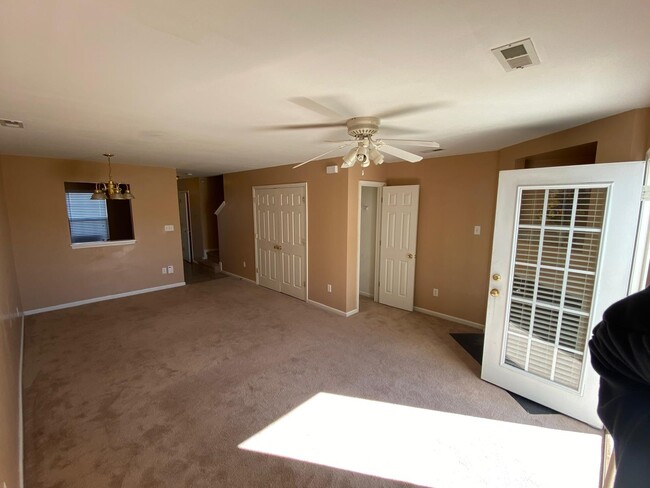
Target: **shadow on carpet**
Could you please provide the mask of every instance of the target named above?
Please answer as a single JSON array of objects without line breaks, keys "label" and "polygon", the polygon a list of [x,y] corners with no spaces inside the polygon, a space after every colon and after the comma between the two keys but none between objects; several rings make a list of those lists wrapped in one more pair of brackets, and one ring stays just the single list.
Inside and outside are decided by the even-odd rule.
[{"label": "shadow on carpet", "polygon": [[[484,334],[480,333],[451,333],[452,338],[474,359],[481,365],[482,361],[484,338]],[[507,391],[519,404],[527,413],[535,415],[544,414],[558,414],[559,412],[537,403],[514,393]]]}]

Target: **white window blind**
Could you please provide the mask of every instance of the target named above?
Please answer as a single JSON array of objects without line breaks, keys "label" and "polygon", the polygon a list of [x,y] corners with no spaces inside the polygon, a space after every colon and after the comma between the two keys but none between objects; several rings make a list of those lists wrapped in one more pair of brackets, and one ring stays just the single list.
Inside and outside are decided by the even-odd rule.
[{"label": "white window blind", "polygon": [[516,238],[515,259],[513,268],[511,300],[508,312],[504,363],[574,390],[579,390],[589,327],[592,301],[608,192],[607,187],[577,188],[560,188],[522,189],[519,196],[519,217],[515,231]]},{"label": "white window blind", "polygon": [[72,243],[92,242],[109,240],[108,214],[105,200],[91,200],[92,193],[74,192],[66,192],[66,200],[70,229]]}]

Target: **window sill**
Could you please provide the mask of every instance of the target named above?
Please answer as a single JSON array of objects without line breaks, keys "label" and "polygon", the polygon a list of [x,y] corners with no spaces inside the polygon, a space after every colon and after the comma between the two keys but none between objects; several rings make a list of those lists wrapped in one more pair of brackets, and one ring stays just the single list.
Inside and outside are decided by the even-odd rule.
[{"label": "window sill", "polygon": [[72,243],[71,246],[72,249],[91,248],[98,247],[119,246],[135,244],[137,240],[121,240],[119,241],[98,241],[94,242]]}]

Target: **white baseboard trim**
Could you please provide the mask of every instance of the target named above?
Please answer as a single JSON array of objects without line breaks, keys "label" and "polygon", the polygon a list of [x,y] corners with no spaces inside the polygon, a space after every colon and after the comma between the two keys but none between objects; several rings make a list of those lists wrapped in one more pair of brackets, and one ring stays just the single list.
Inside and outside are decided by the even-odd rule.
[{"label": "white baseboard trim", "polygon": [[348,312],[345,312],[340,310],[315,301],[308,298],[307,303],[317,307],[340,316],[349,317],[358,313],[358,308]]},{"label": "white baseboard trim", "polygon": [[253,280],[251,280],[249,279],[233,273],[231,272],[226,271],[222,269],[221,272],[225,274],[234,278],[240,279],[256,285],[258,284]]},{"label": "white baseboard trim", "polygon": [[365,292],[360,290],[359,293],[359,295],[369,298],[374,298],[374,295],[370,293]]},{"label": "white baseboard trim", "polygon": [[66,303],[58,305],[25,311],[24,315],[28,316],[62,309],[70,308],[92,303],[109,300],[158,291],[178,287],[184,286],[187,284],[183,281],[166,285],[137,290],[116,294],[93,298],[89,299]]},{"label": "white baseboard trim", "polygon": [[24,351],[25,319],[25,315],[21,312],[21,337],[20,342],[19,365],[18,390],[19,440],[19,484],[20,488],[24,488],[24,431],[23,408],[23,373]]},{"label": "white baseboard trim", "polygon": [[428,315],[440,318],[446,320],[458,323],[465,325],[482,330],[484,330],[484,325],[464,319],[456,317],[433,311],[424,308],[418,307],[414,307],[414,311],[416,311]]}]

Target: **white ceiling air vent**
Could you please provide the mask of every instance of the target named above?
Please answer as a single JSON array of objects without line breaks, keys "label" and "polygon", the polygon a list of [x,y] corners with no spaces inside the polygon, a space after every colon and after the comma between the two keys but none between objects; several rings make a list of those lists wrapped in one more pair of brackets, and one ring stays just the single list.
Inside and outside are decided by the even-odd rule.
[{"label": "white ceiling air vent", "polygon": [[522,69],[529,66],[541,64],[530,37],[523,40],[511,43],[491,50],[506,71],[511,71],[515,69]]},{"label": "white ceiling air vent", "polygon": [[8,128],[24,128],[24,125],[22,121],[11,120],[7,119],[0,119],[0,126]]}]

